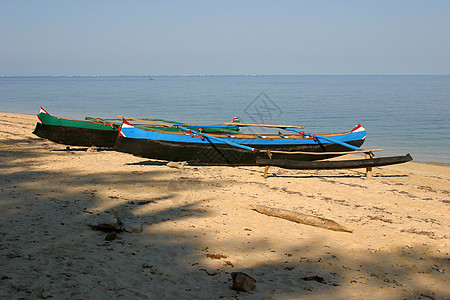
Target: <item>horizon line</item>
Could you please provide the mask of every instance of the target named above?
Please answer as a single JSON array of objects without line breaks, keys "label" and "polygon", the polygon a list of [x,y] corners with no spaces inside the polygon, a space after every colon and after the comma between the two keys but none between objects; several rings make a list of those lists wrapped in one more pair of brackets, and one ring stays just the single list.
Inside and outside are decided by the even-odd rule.
[{"label": "horizon line", "polygon": [[211,76],[450,76],[450,74],[152,74],[128,75],[124,74],[120,75],[101,75],[97,74],[85,75],[79,75],[64,74],[60,75],[0,75],[0,78],[11,77],[178,77]]}]

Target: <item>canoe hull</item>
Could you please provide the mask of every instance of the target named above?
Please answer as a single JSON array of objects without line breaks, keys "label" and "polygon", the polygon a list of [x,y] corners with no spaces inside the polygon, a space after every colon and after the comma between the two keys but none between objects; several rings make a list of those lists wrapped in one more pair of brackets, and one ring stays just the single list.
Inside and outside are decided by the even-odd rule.
[{"label": "canoe hull", "polygon": [[113,131],[110,127],[108,130],[92,129],[77,127],[64,126],[50,125],[41,123],[37,123],[33,134],[57,143],[74,146],[81,146],[88,147],[92,146],[99,147],[105,147],[112,148],[116,142],[118,134],[118,127]]},{"label": "canoe hull", "polygon": [[[38,136],[52,141],[57,143],[74,146],[91,146],[112,148],[116,142],[119,130],[120,123],[111,122],[100,118],[85,118],[89,120],[75,120],[56,117],[51,115],[41,107],[39,114],[37,115],[39,120],[33,133]],[[222,126],[224,125],[204,126],[199,125],[204,132],[222,132],[235,134],[239,134],[239,127],[234,125]],[[157,125],[145,124],[136,127],[144,127],[148,129],[157,129],[169,132],[178,132],[181,130],[176,127],[168,127]],[[198,131],[197,125],[188,125],[181,123],[186,126],[190,126],[194,130]],[[160,120],[167,123],[177,123],[172,121]],[[145,122],[145,119],[134,119],[141,120]]]},{"label": "canoe hull", "polygon": [[[257,165],[257,158],[268,158],[267,154],[260,152],[253,152],[235,147],[226,144],[214,143],[193,143],[166,141],[147,139],[139,139],[119,136],[114,147],[114,151],[129,153],[140,157],[172,161],[186,161],[192,164],[227,165]],[[275,151],[294,151],[317,152],[332,152],[349,151],[346,147],[334,143],[301,145],[271,145],[267,143],[259,145],[251,145],[257,149]],[[299,161],[308,161],[317,160],[335,157],[342,154],[307,155],[309,154],[291,154],[273,153],[271,158],[278,159],[287,159]],[[364,139],[346,142],[359,148],[363,143]]]}]

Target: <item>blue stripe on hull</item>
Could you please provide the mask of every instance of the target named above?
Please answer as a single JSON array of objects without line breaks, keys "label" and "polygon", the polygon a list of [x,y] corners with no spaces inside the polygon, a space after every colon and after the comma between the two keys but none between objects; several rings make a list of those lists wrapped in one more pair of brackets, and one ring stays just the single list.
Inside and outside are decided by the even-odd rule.
[{"label": "blue stripe on hull", "polygon": [[[146,130],[134,127],[124,127],[121,129],[123,135],[128,138],[139,139],[145,139],[157,141],[162,141],[182,143],[207,144],[211,143],[218,144],[223,144],[225,143],[217,140],[212,141],[206,137],[194,136],[187,134],[175,134]],[[275,146],[318,145],[323,144],[320,139],[321,138],[315,140],[311,138],[279,138],[275,139],[255,138],[237,138],[221,137],[221,139],[234,143],[250,146],[256,148],[260,147]],[[362,130],[334,136],[332,138],[335,140],[342,142],[346,142],[358,140],[363,140],[366,136],[366,131]]]}]

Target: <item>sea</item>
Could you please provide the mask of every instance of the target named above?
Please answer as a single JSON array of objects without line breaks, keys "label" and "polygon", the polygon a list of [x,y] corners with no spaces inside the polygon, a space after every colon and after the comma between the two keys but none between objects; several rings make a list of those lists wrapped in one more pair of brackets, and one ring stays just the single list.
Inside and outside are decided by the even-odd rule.
[{"label": "sea", "polygon": [[[52,115],[65,118],[81,119],[88,116],[92,117],[113,118],[117,115],[139,118],[159,118],[197,124],[216,124],[229,121],[238,116],[242,123],[303,125],[305,132],[318,134],[349,131],[359,123],[367,129],[367,137],[363,149],[384,149],[375,156],[387,156],[411,154],[415,161],[450,163],[450,75],[422,76],[393,76],[387,75],[345,76],[241,75],[195,76],[60,76],[0,77],[0,112],[37,114],[41,105]],[[268,130],[255,127],[246,129],[252,132]]]}]

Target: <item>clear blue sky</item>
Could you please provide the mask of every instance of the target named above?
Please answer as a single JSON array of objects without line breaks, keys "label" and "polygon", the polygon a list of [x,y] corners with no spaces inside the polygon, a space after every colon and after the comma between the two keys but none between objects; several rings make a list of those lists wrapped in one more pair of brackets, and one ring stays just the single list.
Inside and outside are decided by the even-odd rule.
[{"label": "clear blue sky", "polygon": [[224,74],[450,74],[450,0],[371,0],[251,1],[239,0],[213,1],[87,0],[0,0],[0,75],[125,75]]}]

